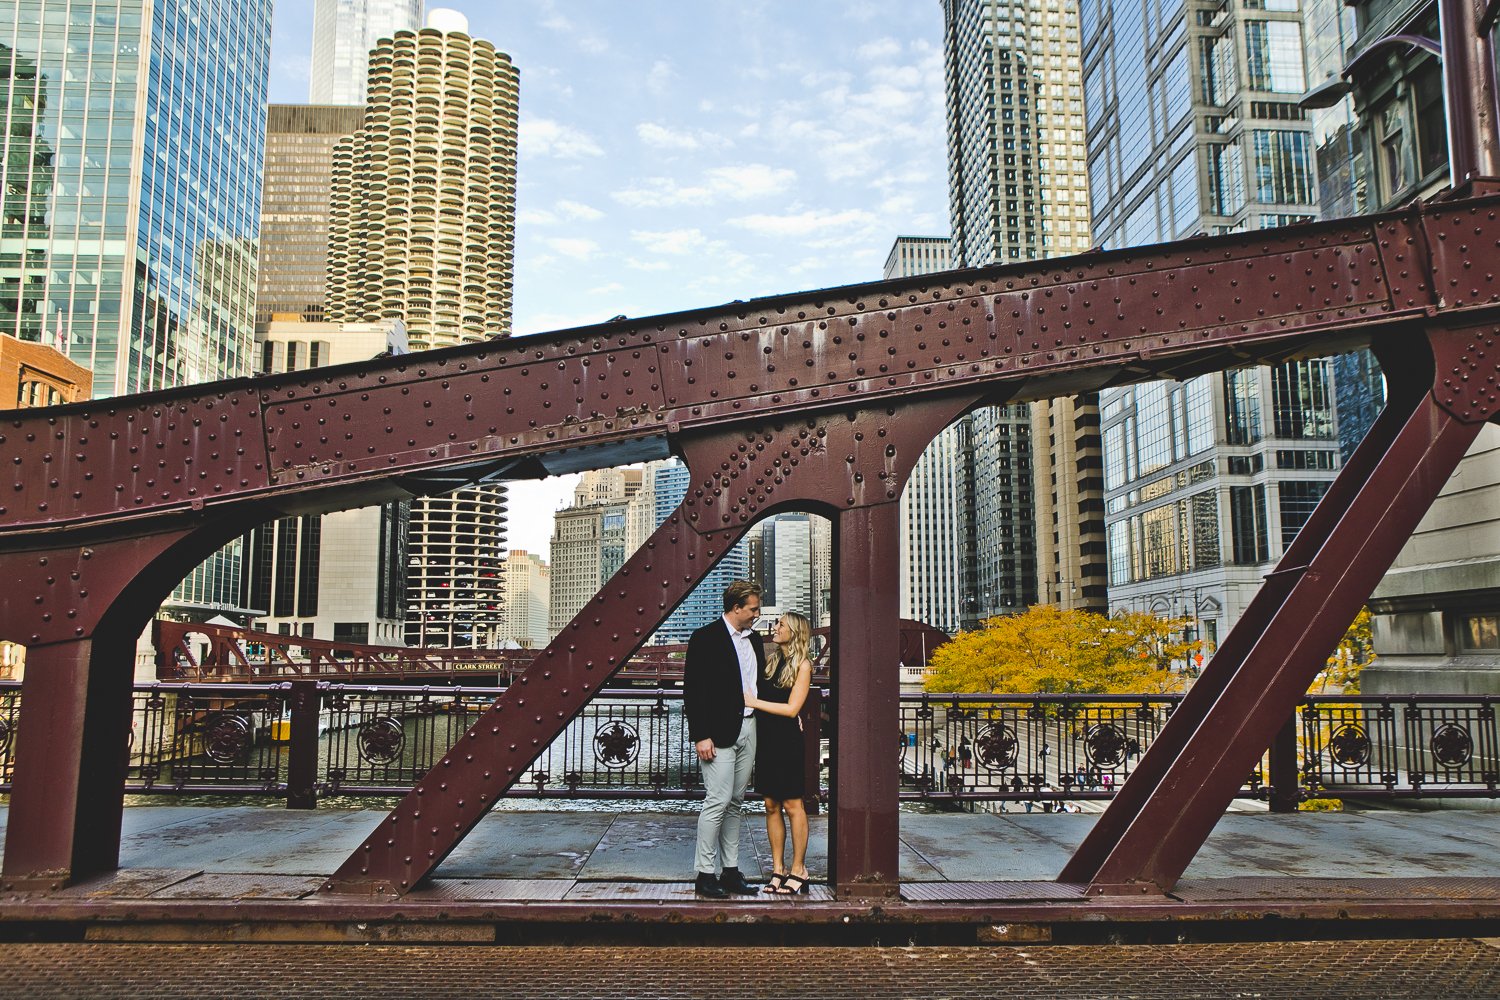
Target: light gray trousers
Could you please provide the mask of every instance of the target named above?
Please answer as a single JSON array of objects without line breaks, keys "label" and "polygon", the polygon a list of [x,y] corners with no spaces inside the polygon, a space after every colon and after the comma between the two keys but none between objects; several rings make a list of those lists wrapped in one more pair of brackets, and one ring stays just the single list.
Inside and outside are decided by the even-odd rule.
[{"label": "light gray trousers", "polygon": [[737,741],[730,747],[716,747],[715,759],[701,764],[705,789],[705,798],[697,826],[696,869],[698,873],[717,874],[721,867],[738,868],[744,794],[750,778],[756,751],[756,727],[753,715],[745,718]]}]

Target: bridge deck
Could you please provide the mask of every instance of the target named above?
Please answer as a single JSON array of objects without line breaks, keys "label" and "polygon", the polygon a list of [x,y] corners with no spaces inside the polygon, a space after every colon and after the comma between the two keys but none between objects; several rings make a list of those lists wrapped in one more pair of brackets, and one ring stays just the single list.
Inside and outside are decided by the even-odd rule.
[{"label": "bridge deck", "polygon": [[[322,937],[356,921],[434,940],[494,940],[498,928],[587,922],[765,925],[889,925],[966,927],[971,937],[1004,922],[1008,934],[1083,933],[1102,917],[1145,925],[1183,921],[1235,926],[1234,937],[1281,933],[1251,926],[1259,917],[1280,916],[1308,933],[1346,935],[1349,930],[1306,931],[1323,920],[1419,921],[1437,933],[1457,921],[1490,934],[1500,932],[1500,882],[1493,863],[1500,854],[1500,824],[1494,811],[1371,811],[1334,814],[1227,813],[1172,895],[1137,898],[1085,898],[1083,888],[1051,881],[1097,818],[1092,814],[901,814],[902,902],[876,905],[835,900],[822,884],[798,900],[757,897],[710,905],[691,893],[694,813],[495,810],[432,879],[397,902],[317,894],[318,885],[384,814],[370,809],[301,811],[246,807],[139,806],[126,809],[121,871],[55,892],[0,899],[0,930],[41,920],[88,926],[91,938],[216,940],[258,926],[254,939]],[[745,824],[744,854],[768,872],[770,856],[761,819],[752,814]],[[814,819],[809,866],[816,877],[826,872],[826,818]]]}]

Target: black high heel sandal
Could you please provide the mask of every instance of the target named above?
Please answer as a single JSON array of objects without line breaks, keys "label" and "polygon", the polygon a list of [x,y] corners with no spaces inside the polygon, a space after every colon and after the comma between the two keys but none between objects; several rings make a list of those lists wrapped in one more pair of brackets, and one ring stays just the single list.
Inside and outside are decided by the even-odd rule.
[{"label": "black high heel sandal", "polygon": [[766,885],[762,891],[763,893],[778,894],[783,890],[781,888],[784,881],[788,876],[784,873],[777,872],[772,874]]},{"label": "black high heel sandal", "polygon": [[807,894],[809,890],[809,883],[808,878],[789,873],[785,878],[777,890],[777,894]]}]

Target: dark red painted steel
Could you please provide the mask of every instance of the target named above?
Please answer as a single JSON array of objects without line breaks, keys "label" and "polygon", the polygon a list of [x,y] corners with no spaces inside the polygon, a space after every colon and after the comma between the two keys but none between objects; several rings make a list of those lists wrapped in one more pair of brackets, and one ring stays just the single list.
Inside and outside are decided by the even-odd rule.
[{"label": "dark red painted steel", "polygon": [[[330,879],[323,890],[403,895],[436,868],[490,807],[757,519],[781,509],[808,509],[834,517],[842,552],[871,551],[871,539],[847,543],[850,520],[860,526],[866,510],[888,511],[890,538],[901,488],[928,441],[975,402],[970,396],[919,402],[901,410],[856,409],[821,419],[765,424],[692,438],[682,448],[692,478],[682,505],[589,603]],[[879,713],[885,751],[896,730],[898,603],[894,571],[889,581],[870,588],[878,595],[851,605],[834,639],[838,655],[832,682],[838,708],[849,707],[838,721],[840,750],[870,760],[862,751],[875,737],[864,695],[875,689],[891,691],[890,719]],[[841,880],[894,884],[894,867],[878,852],[888,838],[893,863],[898,789],[894,767],[877,790],[856,773],[859,783],[847,791],[834,775],[833,802],[853,801],[858,811],[834,816],[835,829],[857,825],[867,810],[889,817],[889,826],[877,828],[880,841],[835,846],[833,864],[842,866]],[[866,645],[865,629],[882,636],[883,645]],[[825,499],[835,490],[843,494],[840,511]]]},{"label": "dark red painted steel", "polygon": [[1500,301],[1493,271],[1462,269],[1429,232],[1442,213],[1474,213],[1474,247],[1493,248],[1500,231],[1493,198],[1480,197],[1446,207],[1121,251],[829,290],[256,380],[241,380],[47,410],[9,412],[0,426],[0,454],[16,472],[12,488],[0,501],[0,533],[18,549],[37,547],[43,538],[140,534],[201,523],[210,513],[256,497],[269,501],[257,516],[332,509],[421,492],[486,474],[521,477],[608,464],[688,432],[955,391],[987,391],[1018,400],[1310,353],[1324,353],[1367,342],[1378,328],[1466,303],[1433,295],[1433,267],[1465,285],[1478,302]]},{"label": "dark red painted steel", "polygon": [[[1039,399],[1108,385],[1341,350],[1383,334],[1421,344],[1425,325],[1457,312],[1476,322],[1499,301],[1500,198],[1475,188],[1464,197],[1377,217],[823,291],[266,379],[234,382],[6,415],[0,423],[0,455],[15,472],[12,489],[0,498],[0,573],[21,583],[0,593],[0,623],[41,662],[73,663],[68,681],[37,689],[48,727],[24,727],[19,761],[51,759],[49,777],[76,791],[88,745],[113,746],[104,704],[125,699],[118,678],[129,675],[128,643],[113,640],[145,625],[151,610],[202,556],[253,522],[447,488],[479,476],[521,477],[628,461],[676,448],[687,455],[698,485],[674,525],[682,541],[669,562],[697,580],[715,555],[790,492],[779,489],[798,461],[857,413],[900,412],[895,430],[930,400]],[[648,550],[594,604],[562,642],[596,663],[581,675],[541,673],[551,718],[525,724],[539,744],[684,592],[684,580],[642,584]],[[4,860],[7,878],[112,866],[119,806],[19,792]],[[829,468],[797,498],[832,513],[893,501],[905,476],[860,460]],[[891,843],[883,786],[862,789],[861,838],[840,840],[840,880],[887,877]],[[1449,359],[1448,404],[1472,415],[1492,399],[1491,362],[1476,349]],[[448,839],[411,826],[399,836],[416,860],[376,866],[396,889]],[[871,728],[889,712],[879,681],[866,691],[859,720],[840,715],[840,736],[884,745]],[[835,588],[852,608],[879,608],[879,629],[896,618],[889,596],[844,577]],[[847,546],[876,517],[868,510],[838,529]],[[889,557],[845,555],[840,564],[888,570]],[[171,536],[174,542],[151,554],[133,549],[134,539]],[[54,576],[43,562],[79,565],[77,578]],[[85,565],[81,553],[107,546],[118,556]],[[778,462],[762,455],[758,434],[786,454]],[[937,430],[924,426],[911,459]],[[85,653],[43,650],[77,643]],[[842,713],[854,703],[834,692]]]},{"label": "dark red painted steel", "polygon": [[[1059,876],[1062,881],[1090,882],[1107,856],[1156,791],[1169,765],[1176,759],[1249,654],[1255,642],[1286,603],[1295,578],[1290,573],[1273,573],[1265,580],[1200,677],[1195,682],[1139,764]],[[1284,554],[1282,563],[1288,566],[1307,566],[1366,484],[1377,463],[1395,439],[1406,413],[1431,391],[1432,366],[1422,345],[1412,343],[1399,351],[1384,342],[1378,345],[1384,371],[1409,373],[1415,377],[1391,380],[1387,405]]]},{"label": "dark red painted steel", "polygon": [[[1233,629],[1248,636],[1235,645],[1244,655],[1214,661],[1199,683],[1215,674],[1205,689],[1214,699],[1206,712],[1185,714],[1171,741],[1157,744],[1179,752],[1153,762],[1151,787],[1133,791],[1132,799],[1101,833],[1097,825],[1060,877],[1064,881],[1091,881],[1093,892],[1166,891],[1175,884],[1235,794],[1240,782],[1291,713],[1375,584],[1386,571],[1496,406],[1475,409],[1475,398],[1494,398],[1491,389],[1466,386],[1474,391],[1432,396],[1403,393],[1408,405],[1393,401],[1387,412],[1405,418],[1392,435],[1394,420],[1378,425],[1366,443],[1380,454],[1372,469],[1357,457],[1340,477],[1340,493],[1356,492],[1348,504],[1320,521],[1303,545],[1302,532],[1264,590],[1280,597],[1262,630],[1248,614]],[[1500,369],[1500,355],[1493,354],[1494,326],[1429,332],[1440,377],[1465,368],[1459,358],[1489,355],[1487,387]],[[1411,369],[1395,369],[1395,380],[1411,376]],[[1292,561],[1312,549],[1310,560]],[[1167,728],[1179,725],[1175,713]]]}]

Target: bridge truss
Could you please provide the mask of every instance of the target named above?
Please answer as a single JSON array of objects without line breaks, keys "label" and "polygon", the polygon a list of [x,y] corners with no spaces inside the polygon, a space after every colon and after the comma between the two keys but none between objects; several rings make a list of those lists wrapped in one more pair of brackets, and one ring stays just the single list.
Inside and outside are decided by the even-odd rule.
[{"label": "bridge truss", "polygon": [[447,490],[474,481],[536,477],[678,454],[692,473],[683,503],[327,881],[324,892],[401,896],[434,870],[512,783],[755,522],[787,509],[828,516],[835,528],[832,699],[837,724],[829,857],[832,880],[842,898],[879,900],[897,895],[898,775],[890,744],[898,728],[898,498],[918,456],[945,425],[975,406],[1026,401],[1370,346],[1388,377],[1388,406],[1171,720],[1059,877],[1097,894],[1164,893],[1175,883],[1484,424],[1500,413],[1500,191],[1492,65],[1474,6],[1443,0],[1455,188],[1432,201],[1378,216],[796,294],[326,369],[3,414],[0,453],[11,480],[0,500],[3,633],[29,650],[3,877],[7,889],[54,886],[118,866],[133,643],[161,600],[205,556],[258,522]]}]

